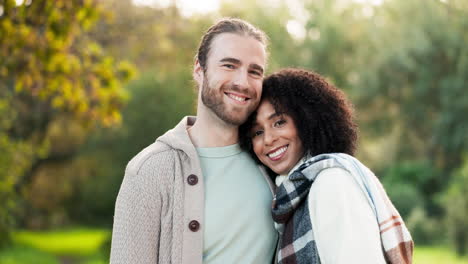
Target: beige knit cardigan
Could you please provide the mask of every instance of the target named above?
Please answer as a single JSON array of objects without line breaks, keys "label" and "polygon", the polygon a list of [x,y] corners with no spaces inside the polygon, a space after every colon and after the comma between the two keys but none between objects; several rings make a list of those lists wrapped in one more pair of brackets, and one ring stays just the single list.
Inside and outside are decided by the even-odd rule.
[{"label": "beige knit cardigan", "polygon": [[[184,117],[174,129],[170,130],[134,157],[127,166],[122,184],[117,199],[115,209],[110,262],[115,264],[120,263],[134,263],[143,264],[148,263],[173,264],[202,264],[204,218],[204,184],[200,164],[196,150],[190,140],[187,130],[195,121],[195,117]],[[200,223],[200,229],[196,231],[191,231],[188,226],[193,219]],[[187,177],[192,174],[197,175],[198,183],[194,185],[188,184]],[[274,187],[271,181],[263,170],[262,171],[269,184],[272,192]]]}]

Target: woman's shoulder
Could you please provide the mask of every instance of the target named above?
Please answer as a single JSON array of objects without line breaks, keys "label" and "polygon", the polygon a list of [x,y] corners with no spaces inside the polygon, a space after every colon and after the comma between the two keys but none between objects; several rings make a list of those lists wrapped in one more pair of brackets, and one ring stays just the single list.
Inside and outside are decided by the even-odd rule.
[{"label": "woman's shoulder", "polygon": [[336,167],[328,168],[321,170],[315,179],[314,183],[312,184],[312,188],[317,187],[323,186],[340,188],[349,187],[348,184],[354,184],[355,181],[349,171],[342,168]]},{"label": "woman's shoulder", "polygon": [[342,168],[334,167],[332,168],[326,168],[319,173],[311,187],[309,194],[309,199],[317,201],[327,201],[337,205],[337,203],[347,203],[356,200],[361,200],[365,201],[365,197],[358,183],[351,174],[350,172]]}]

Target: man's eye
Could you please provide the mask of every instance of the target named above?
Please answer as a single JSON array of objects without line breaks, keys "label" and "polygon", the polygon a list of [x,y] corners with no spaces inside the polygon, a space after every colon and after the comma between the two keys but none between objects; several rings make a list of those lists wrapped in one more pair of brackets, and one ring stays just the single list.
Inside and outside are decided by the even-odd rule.
[{"label": "man's eye", "polygon": [[230,64],[225,64],[222,66],[230,69],[234,69],[236,67],[234,65]]},{"label": "man's eye", "polygon": [[263,76],[261,72],[257,71],[250,71],[250,74],[260,77],[262,77]]}]

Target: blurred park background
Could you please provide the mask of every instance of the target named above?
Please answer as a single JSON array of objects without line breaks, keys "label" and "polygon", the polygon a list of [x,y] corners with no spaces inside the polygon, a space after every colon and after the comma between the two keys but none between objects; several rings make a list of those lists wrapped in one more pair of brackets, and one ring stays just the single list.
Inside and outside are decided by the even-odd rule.
[{"label": "blurred park background", "polygon": [[114,205],[127,161],[178,122],[181,117],[195,113],[195,91],[191,73],[197,46],[204,31],[217,19],[226,16],[243,18],[264,30],[270,36],[268,73],[287,66],[308,68],[323,74],[346,92],[354,103],[360,128],[359,158],[376,172],[410,229],[416,243],[416,264],[439,263],[449,264],[468,263],[468,63],[468,0],[458,0],[198,0],[0,0],[0,263],[108,263]]}]

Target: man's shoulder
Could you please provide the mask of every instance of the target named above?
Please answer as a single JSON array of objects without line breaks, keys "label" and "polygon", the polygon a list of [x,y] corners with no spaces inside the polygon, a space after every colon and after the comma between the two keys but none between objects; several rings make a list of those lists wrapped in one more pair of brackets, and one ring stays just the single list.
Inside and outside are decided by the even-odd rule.
[{"label": "man's shoulder", "polygon": [[126,170],[126,174],[137,175],[140,171],[146,167],[155,167],[149,169],[157,169],[161,167],[168,166],[172,166],[173,161],[177,151],[170,146],[160,141],[156,141],[145,148],[132,158],[127,165]]}]

